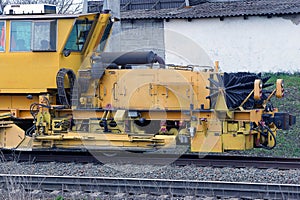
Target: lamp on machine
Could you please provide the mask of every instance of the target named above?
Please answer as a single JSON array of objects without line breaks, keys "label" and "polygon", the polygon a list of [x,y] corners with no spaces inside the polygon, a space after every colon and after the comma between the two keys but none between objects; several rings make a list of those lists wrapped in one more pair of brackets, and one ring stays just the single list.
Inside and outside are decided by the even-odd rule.
[{"label": "lamp on machine", "polygon": [[[268,99],[264,100],[264,107],[266,106],[268,101],[270,100],[273,95],[274,95],[278,98],[283,98],[284,96],[284,83],[283,79],[277,79],[276,83],[276,87],[267,98]],[[258,90],[256,89],[254,89],[254,94],[255,92],[255,90]]]},{"label": "lamp on machine", "polygon": [[277,79],[276,84],[276,96],[277,98],[281,98],[284,97],[284,83],[283,79]]},{"label": "lamp on machine", "polygon": [[68,49],[64,49],[63,52],[64,57],[68,57],[71,53],[72,52]]},{"label": "lamp on machine", "polygon": [[258,79],[257,78],[254,82],[254,99],[257,100],[261,100],[262,96],[262,89],[263,85],[262,80]]}]

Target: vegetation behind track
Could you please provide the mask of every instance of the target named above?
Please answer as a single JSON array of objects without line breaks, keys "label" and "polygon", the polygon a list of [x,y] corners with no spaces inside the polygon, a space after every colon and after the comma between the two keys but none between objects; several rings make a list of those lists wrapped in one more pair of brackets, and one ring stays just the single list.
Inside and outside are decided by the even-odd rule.
[{"label": "vegetation behind track", "polygon": [[[284,79],[285,97],[280,99],[273,97],[271,100],[274,106],[278,108],[280,112],[287,112],[291,114],[296,116],[296,124],[288,130],[283,131],[281,130],[277,132],[277,145],[274,149],[270,150],[260,149],[255,149],[243,152],[252,155],[263,156],[286,157],[300,157],[300,73],[289,74],[285,73],[278,73],[274,74],[264,74],[264,76],[271,76],[269,82],[276,83],[276,79]],[[268,90],[271,90],[271,86]],[[274,86],[272,89],[276,87]]]}]

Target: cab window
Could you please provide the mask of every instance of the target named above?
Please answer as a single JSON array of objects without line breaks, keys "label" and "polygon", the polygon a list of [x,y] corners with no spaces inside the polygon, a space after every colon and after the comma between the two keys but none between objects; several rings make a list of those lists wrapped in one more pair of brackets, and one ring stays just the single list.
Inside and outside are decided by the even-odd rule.
[{"label": "cab window", "polygon": [[56,49],[56,22],[54,21],[43,21],[39,22],[34,22],[33,27],[33,51],[55,51]]},{"label": "cab window", "polygon": [[93,21],[85,20],[76,20],[76,22],[74,25],[70,35],[65,46],[65,49],[73,51],[82,51],[82,49],[86,41],[88,35],[91,29]]},{"label": "cab window", "polygon": [[32,32],[31,30],[32,22],[28,21],[12,21],[11,24],[11,31],[10,50],[13,51],[30,51],[31,44],[31,40]]},{"label": "cab window", "polygon": [[5,22],[1,21],[0,22],[0,52],[3,52],[5,49]]},{"label": "cab window", "polygon": [[40,51],[56,51],[56,20],[51,20],[49,21],[11,21],[11,32],[10,51],[17,52]]}]

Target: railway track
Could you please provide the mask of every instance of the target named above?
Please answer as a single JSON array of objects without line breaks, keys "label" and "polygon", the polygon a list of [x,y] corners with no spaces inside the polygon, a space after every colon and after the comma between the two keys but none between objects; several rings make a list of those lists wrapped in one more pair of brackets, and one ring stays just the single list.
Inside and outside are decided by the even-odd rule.
[{"label": "railway track", "polygon": [[300,158],[293,158],[271,157],[262,157],[244,156],[222,155],[209,155],[202,158],[196,155],[182,155],[179,159],[175,161],[176,165],[187,165],[188,163],[193,164],[197,166],[201,166],[222,167],[233,167],[237,168],[248,167],[252,167],[262,169],[274,168],[279,169],[300,169]]},{"label": "railway track", "polygon": [[84,193],[102,192],[103,193],[116,193],[139,194],[163,195],[182,196],[201,196],[205,195],[210,196],[219,196],[228,197],[247,198],[252,199],[256,198],[265,199],[300,199],[300,185],[284,184],[258,183],[234,182],[203,181],[183,180],[152,179],[130,178],[95,177],[84,177],[62,176],[27,175],[22,175],[0,174],[0,182],[2,190],[8,190],[12,188],[10,184],[14,184],[17,187],[22,188],[28,192],[35,190],[48,191],[58,191],[69,192],[80,191]]},{"label": "railway track", "polygon": [[226,155],[204,155],[186,154],[182,155],[172,154],[146,154],[142,153],[114,152],[107,152],[103,154],[103,152],[74,151],[63,151],[59,150],[55,151],[4,151],[2,149],[2,161],[34,162],[67,162],[90,163],[121,163],[161,165],[172,164],[181,166],[190,165],[200,166],[221,167],[234,167],[238,168],[245,167],[253,167],[263,169],[273,168],[278,169],[300,169],[300,159],[298,158],[263,157],[240,156]]}]

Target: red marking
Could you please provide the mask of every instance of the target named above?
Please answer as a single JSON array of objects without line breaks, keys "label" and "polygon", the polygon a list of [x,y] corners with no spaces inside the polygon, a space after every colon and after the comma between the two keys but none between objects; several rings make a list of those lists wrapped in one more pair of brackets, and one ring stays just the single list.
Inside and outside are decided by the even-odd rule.
[{"label": "red marking", "polygon": [[5,41],[5,30],[3,25],[1,32],[0,45],[0,46],[4,47]]}]

